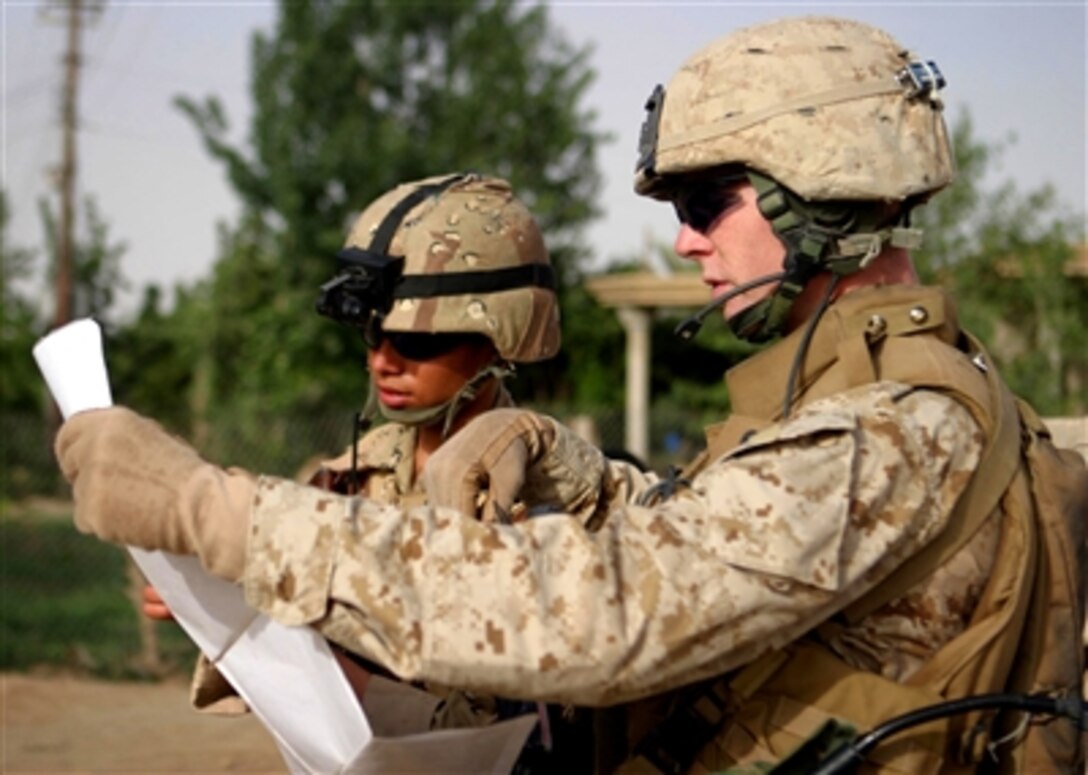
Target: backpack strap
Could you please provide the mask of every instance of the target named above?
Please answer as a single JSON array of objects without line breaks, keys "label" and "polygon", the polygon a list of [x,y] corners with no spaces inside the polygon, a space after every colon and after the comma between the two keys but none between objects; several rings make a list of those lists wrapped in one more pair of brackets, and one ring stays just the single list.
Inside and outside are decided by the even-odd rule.
[{"label": "backpack strap", "polygon": [[[946,527],[933,541],[835,617],[853,624],[902,595],[934,572],[966,544],[995,509],[1021,466],[1021,425],[1014,397],[1000,380],[987,353],[975,339],[963,333],[969,352],[961,352],[935,337],[890,337],[880,342],[877,356],[858,335],[859,345],[846,353],[840,345],[840,358],[864,367],[851,370],[869,378],[861,381],[887,380],[946,393],[965,406],[983,429],[992,428],[976,471],[960,496]],[[638,741],[634,755],[618,773],[682,773],[713,735],[735,704],[755,695],[790,658],[789,650],[773,649],[737,671],[714,679],[683,692],[674,713],[687,734],[662,727]],[[740,442],[743,435],[736,431],[760,427],[747,418],[738,418],[708,432],[708,451],[688,469],[692,474],[716,455]]]},{"label": "backpack strap", "polygon": [[[872,589],[844,609],[839,617],[854,625],[879,608],[903,595],[945,563],[973,537],[989,515],[993,513],[1019,467],[1021,456],[1021,427],[1015,398],[1000,380],[989,356],[976,340],[969,338],[972,352],[971,361],[985,377],[988,406],[980,407],[978,397],[964,392],[956,380],[919,385],[949,392],[961,401],[980,421],[979,410],[984,411],[992,418],[993,428],[975,473],[962,493],[944,530],[921,550]],[[884,346],[924,344],[924,340],[903,339],[890,341]],[[894,366],[882,375],[885,379],[897,379]],[[885,363],[904,363],[900,357],[886,359]],[[907,374],[900,380],[913,385]]]}]

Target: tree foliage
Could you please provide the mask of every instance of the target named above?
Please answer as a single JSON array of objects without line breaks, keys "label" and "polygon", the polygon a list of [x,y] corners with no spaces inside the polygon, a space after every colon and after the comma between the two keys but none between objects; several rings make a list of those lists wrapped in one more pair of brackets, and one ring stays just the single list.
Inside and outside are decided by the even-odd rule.
[{"label": "tree foliage", "polygon": [[[44,334],[49,322],[38,298],[52,296],[50,290],[56,275],[57,222],[51,206],[43,199],[39,204],[45,250],[10,244],[7,231],[10,213],[6,192],[0,191],[0,276],[2,280],[2,321],[0,331],[0,369],[5,377],[0,382],[0,397],[4,411],[34,412],[42,407],[43,383],[30,354],[34,342]],[[111,242],[108,225],[92,196],[84,197],[82,211],[84,227],[75,235],[71,276],[72,318],[91,316],[105,321],[111,314],[117,291],[125,287],[119,261],[126,248],[124,244]],[[49,258],[44,273],[37,265],[44,253]],[[42,278],[47,284],[43,287],[37,284]]]},{"label": "tree foliage", "polygon": [[[245,210],[240,220],[223,231],[219,259],[208,283],[191,303],[203,307],[207,403],[254,415],[291,409],[312,412],[325,405],[358,406],[363,400],[362,348],[357,335],[313,314],[317,287],[333,274],[335,254],[354,215],[379,194],[403,181],[465,168],[507,177],[539,220],[564,286],[563,298],[581,315],[585,307],[567,292],[580,278],[580,229],[596,212],[593,202],[600,186],[594,152],[602,136],[592,129],[594,114],[581,106],[592,77],[587,50],[572,48],[549,24],[546,7],[526,7],[511,0],[459,0],[437,4],[366,2],[281,2],[274,31],[254,36],[251,52],[253,114],[245,144],[231,145],[227,115],[217,98],[176,100],[193,123],[210,153],[223,164]],[[515,384],[521,392],[543,396],[578,357],[569,353],[543,370],[530,368]]]},{"label": "tree foliage", "polygon": [[30,356],[30,349],[41,332],[36,305],[26,296],[26,287],[33,275],[33,263],[37,254],[31,248],[10,244],[8,234],[10,212],[5,191],[0,191],[0,292],[0,369],[4,377],[0,381],[0,403],[6,412],[32,412],[37,410],[41,401],[40,380]]},{"label": "tree foliage", "polygon": [[[120,261],[127,248],[126,242],[111,242],[108,223],[100,211],[94,196],[86,196],[83,201],[84,233],[77,234],[73,245],[70,312],[72,319],[92,317],[104,323],[110,318],[117,292],[128,288],[120,267]],[[55,257],[49,264],[47,279],[51,284],[56,279],[59,229],[56,217],[48,200],[42,199],[38,204],[48,255]]]},{"label": "tree foliage", "polygon": [[[45,333],[52,322],[40,298],[53,298],[52,287],[56,273],[57,222],[50,205],[44,200],[39,203],[45,250],[12,245],[7,237],[9,215],[6,194],[0,190],[0,269],[2,273],[2,324],[0,332],[0,432],[5,440],[0,475],[0,499],[29,492],[43,493],[55,489],[61,481],[51,449],[56,416],[49,413],[44,383],[32,357],[32,346]],[[111,240],[108,224],[91,195],[82,200],[81,227],[74,235],[70,284],[72,317],[92,316],[108,324],[117,291],[125,286],[119,264],[126,246]],[[46,261],[44,272],[39,262]]]},{"label": "tree foliage", "polygon": [[914,255],[923,281],[939,283],[950,289],[957,299],[962,325],[982,337],[1014,391],[1028,399],[1044,415],[1083,414],[1088,408],[1088,277],[1078,273],[1073,263],[1078,247],[1084,249],[1084,214],[1069,214],[1058,202],[1053,188],[1047,184],[1023,194],[1012,179],[993,183],[999,172],[1002,154],[1012,139],[991,143],[977,138],[968,113],[957,118],[952,131],[958,171],[956,181],[921,210],[918,222],[926,232],[925,246]]}]

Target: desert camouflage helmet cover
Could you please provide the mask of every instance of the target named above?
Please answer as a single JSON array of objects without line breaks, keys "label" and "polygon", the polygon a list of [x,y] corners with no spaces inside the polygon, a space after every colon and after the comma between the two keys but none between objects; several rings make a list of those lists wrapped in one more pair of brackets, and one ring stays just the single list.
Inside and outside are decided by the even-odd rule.
[{"label": "desert camouflage helmet cover", "polygon": [[[472,272],[486,273],[532,264],[551,267],[541,232],[527,207],[516,198],[509,183],[502,179],[467,173],[457,181],[411,208],[402,218],[389,245],[388,254],[404,257],[403,277]],[[382,324],[382,330],[433,333],[476,333],[489,337],[501,357],[512,362],[532,362],[553,357],[561,344],[558,305],[555,291],[541,286],[525,286],[495,291],[472,291],[465,294],[395,299]],[[420,187],[441,183],[448,175],[402,184],[378,198],[355,220],[344,247],[368,248],[380,224],[395,206]]]},{"label": "desert camouflage helmet cover", "polygon": [[955,167],[936,91],[945,83],[934,63],[917,59],[882,30],[855,21],[825,17],[801,17],[783,19],[743,29],[704,48],[683,65],[663,93],[655,91],[641,142],[635,189],[641,194],[668,199],[665,177],[738,163],[765,174],[808,200],[900,200],[938,190],[951,182]]}]

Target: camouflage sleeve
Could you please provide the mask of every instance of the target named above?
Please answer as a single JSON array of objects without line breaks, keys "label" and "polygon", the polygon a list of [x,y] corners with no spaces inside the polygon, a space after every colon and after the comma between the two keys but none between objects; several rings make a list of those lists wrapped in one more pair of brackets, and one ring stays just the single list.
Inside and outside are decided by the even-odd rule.
[{"label": "camouflage sleeve", "polygon": [[733,669],[771,647],[791,641],[864,592],[939,532],[978,462],[984,440],[967,410],[945,396],[886,383],[826,398],[714,462],[695,478],[692,488],[655,507],[617,506],[598,531],[588,532],[567,514],[548,515],[514,525],[482,524],[449,511],[420,507],[406,513],[364,499],[335,496],[276,479],[263,478],[255,501],[245,583],[249,601],[287,625],[312,624],[332,640],[385,665],[403,679],[432,681],[481,693],[591,705],[622,702]]}]

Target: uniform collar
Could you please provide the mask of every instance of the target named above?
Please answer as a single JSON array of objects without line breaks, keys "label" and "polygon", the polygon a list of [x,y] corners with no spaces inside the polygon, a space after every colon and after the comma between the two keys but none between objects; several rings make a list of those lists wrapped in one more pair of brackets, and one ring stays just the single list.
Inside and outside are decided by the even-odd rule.
[{"label": "uniform collar", "polygon": [[[906,335],[926,331],[935,331],[946,341],[953,344],[958,332],[954,310],[944,290],[935,287],[891,285],[856,289],[844,295],[830,306],[818,323],[806,353],[796,395],[801,396],[838,359],[841,342],[861,337],[873,348],[885,337]],[[789,372],[803,338],[803,325],[769,348],[729,370],[725,378],[733,412],[744,416],[770,420],[780,417]]]}]

